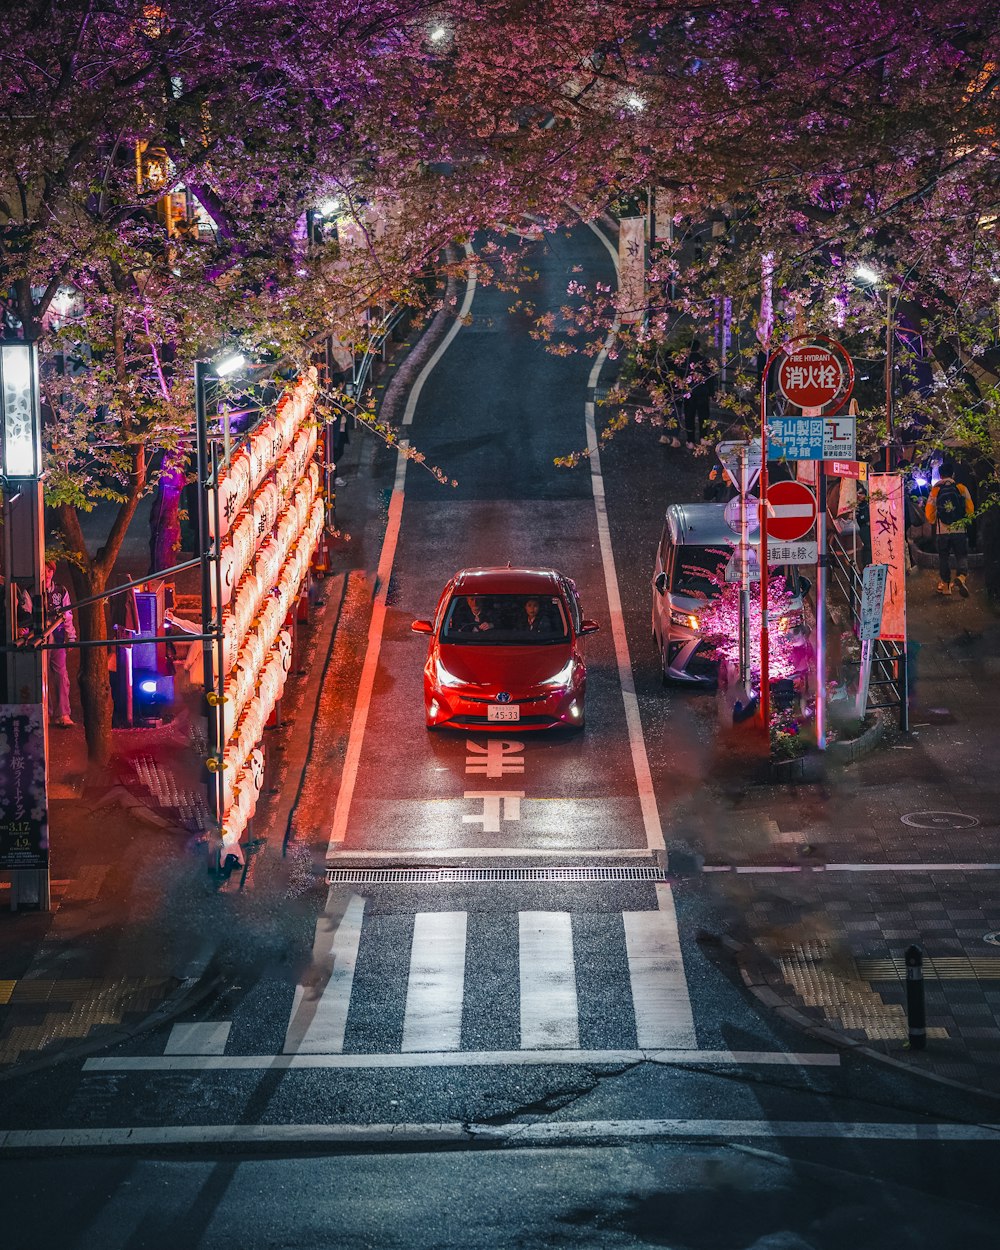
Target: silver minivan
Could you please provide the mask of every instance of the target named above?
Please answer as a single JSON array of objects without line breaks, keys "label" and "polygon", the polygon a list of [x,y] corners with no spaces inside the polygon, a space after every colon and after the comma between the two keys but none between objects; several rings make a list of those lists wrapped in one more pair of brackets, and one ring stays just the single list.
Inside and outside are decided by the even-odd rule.
[{"label": "silver minivan", "polygon": [[[733,553],[736,537],[724,518],[724,503],[671,504],[667,509],[655,563],[652,599],[652,633],[660,656],[664,682],[711,685],[717,681],[717,662],[701,633],[701,614],[706,604],[717,596],[726,565]],[[810,584],[792,568],[782,571],[795,593],[783,630],[797,631],[802,628],[802,596]]]}]

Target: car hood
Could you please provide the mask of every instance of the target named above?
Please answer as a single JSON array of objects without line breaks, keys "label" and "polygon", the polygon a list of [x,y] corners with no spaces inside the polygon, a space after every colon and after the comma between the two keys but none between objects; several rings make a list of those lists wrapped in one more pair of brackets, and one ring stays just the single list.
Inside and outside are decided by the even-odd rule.
[{"label": "car hood", "polygon": [[439,648],[439,663],[456,679],[471,686],[479,686],[492,690],[508,690],[514,692],[532,687],[552,678],[566,666],[574,651],[570,643],[556,643],[539,646],[498,646],[442,644]]}]

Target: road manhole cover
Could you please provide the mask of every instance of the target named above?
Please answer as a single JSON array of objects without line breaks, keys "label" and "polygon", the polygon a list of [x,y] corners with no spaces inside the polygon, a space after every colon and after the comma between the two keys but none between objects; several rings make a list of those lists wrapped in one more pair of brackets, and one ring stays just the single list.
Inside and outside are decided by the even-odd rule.
[{"label": "road manhole cover", "polygon": [[939,828],[958,829],[965,829],[979,826],[979,819],[973,816],[962,813],[943,811],[924,811],[902,815],[901,822],[910,827],[925,829]]}]

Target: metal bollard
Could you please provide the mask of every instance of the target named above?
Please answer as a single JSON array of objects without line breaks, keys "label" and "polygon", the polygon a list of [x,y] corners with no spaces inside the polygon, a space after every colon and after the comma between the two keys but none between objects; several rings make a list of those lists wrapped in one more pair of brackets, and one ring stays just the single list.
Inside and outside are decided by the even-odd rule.
[{"label": "metal bollard", "polygon": [[923,955],[919,947],[912,945],[905,951],[906,977],[906,994],[908,1033],[908,1047],[913,1050],[924,1050],[926,1043],[926,1026],[925,993],[923,974]]}]

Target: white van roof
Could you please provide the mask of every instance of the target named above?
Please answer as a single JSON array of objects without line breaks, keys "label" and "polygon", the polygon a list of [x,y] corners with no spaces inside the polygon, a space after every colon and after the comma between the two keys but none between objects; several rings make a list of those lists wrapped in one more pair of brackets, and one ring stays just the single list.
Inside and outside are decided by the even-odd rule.
[{"label": "white van roof", "polygon": [[671,505],[666,509],[665,520],[672,544],[678,545],[716,546],[735,545],[737,537],[724,519],[725,503],[688,503]]}]

